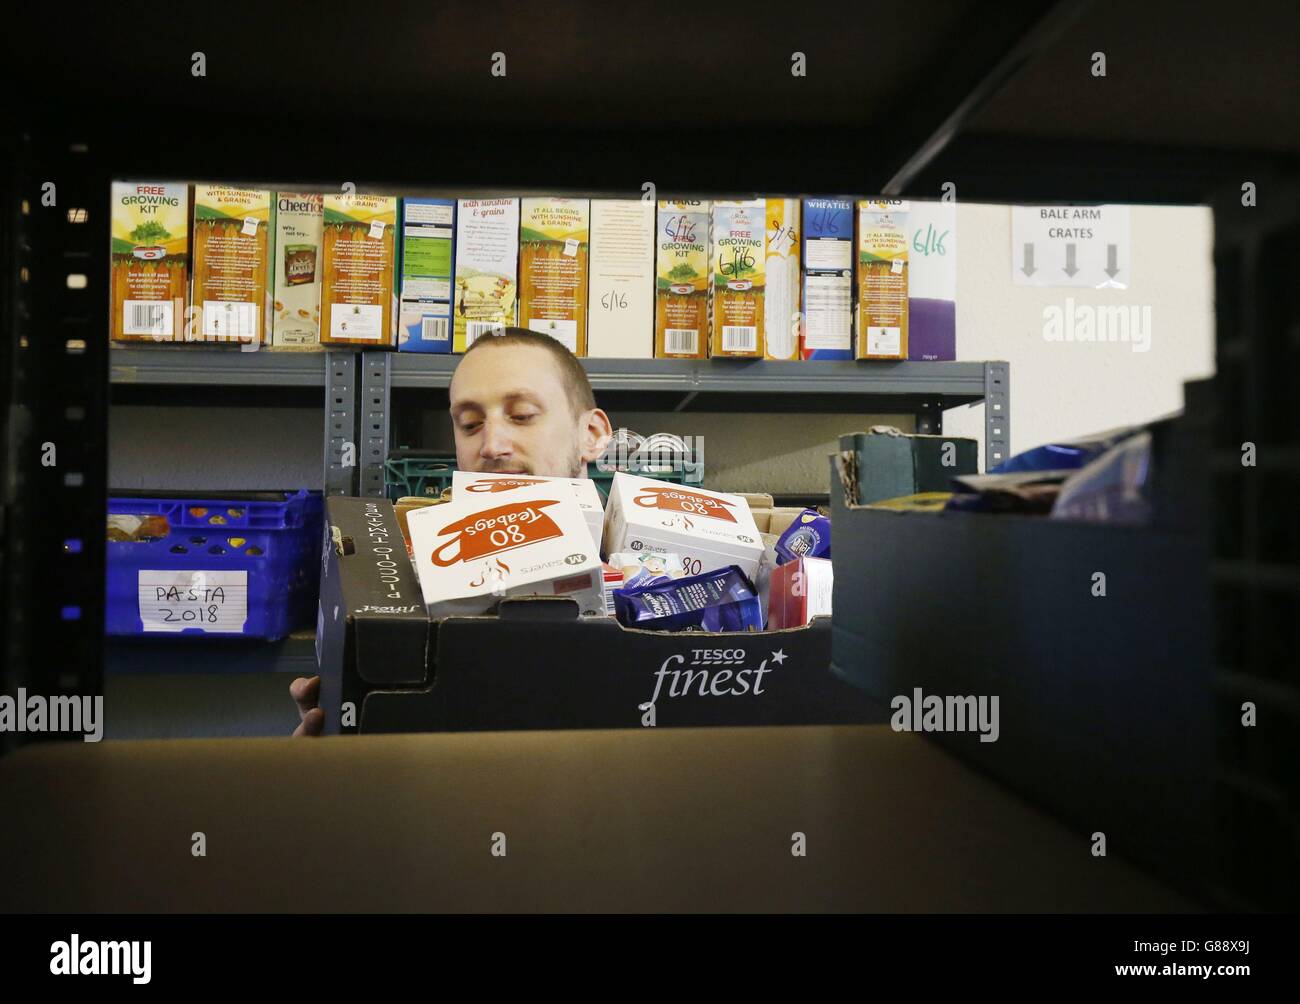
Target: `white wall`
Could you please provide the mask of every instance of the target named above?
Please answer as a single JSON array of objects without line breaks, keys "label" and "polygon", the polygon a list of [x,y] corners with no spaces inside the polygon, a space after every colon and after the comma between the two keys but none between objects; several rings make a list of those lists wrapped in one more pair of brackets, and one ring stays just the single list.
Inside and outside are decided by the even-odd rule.
[{"label": "white wall", "polygon": [[[1205,207],[1134,206],[1131,210],[1131,284],[1127,290],[1015,286],[1012,280],[1011,207],[970,204],[958,206],[958,248],[957,353],[961,360],[1004,359],[1010,361],[1011,449],[1013,453],[1050,441],[1151,419],[1182,407],[1182,382],[1213,374],[1214,360],[1212,213]],[[1151,342],[1149,351],[1136,353],[1130,343],[1048,342],[1043,336],[1045,307],[1065,308],[1067,296],[1078,306],[1119,305],[1151,308]],[[983,404],[947,411],[944,431],[974,437],[983,445]]]}]

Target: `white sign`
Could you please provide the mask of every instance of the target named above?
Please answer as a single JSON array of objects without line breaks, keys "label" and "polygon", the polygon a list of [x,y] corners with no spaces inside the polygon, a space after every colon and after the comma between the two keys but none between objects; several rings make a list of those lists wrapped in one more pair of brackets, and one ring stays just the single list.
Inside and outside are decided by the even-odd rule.
[{"label": "white sign", "polygon": [[1130,213],[1128,205],[1042,205],[1044,206],[1012,206],[1012,275],[1016,285],[1127,289],[1130,284]]},{"label": "white sign", "polygon": [[138,574],[138,606],[144,632],[179,632],[189,629],[197,629],[211,633],[241,633],[247,618],[247,571],[140,570]]}]

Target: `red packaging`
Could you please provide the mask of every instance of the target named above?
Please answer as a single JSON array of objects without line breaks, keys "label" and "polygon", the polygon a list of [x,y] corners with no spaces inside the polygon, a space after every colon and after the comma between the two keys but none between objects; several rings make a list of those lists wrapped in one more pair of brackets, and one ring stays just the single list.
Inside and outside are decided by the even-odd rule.
[{"label": "red packaging", "polygon": [[831,616],[833,580],[831,559],[803,557],[776,567],[771,571],[768,630],[798,627],[808,624],[814,616]]}]

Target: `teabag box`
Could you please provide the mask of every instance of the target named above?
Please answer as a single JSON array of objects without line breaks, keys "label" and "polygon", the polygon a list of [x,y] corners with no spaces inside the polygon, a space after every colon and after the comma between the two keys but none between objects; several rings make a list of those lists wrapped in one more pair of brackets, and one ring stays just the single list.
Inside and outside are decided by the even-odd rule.
[{"label": "teabag box", "polygon": [[568,486],[582,511],[590,532],[594,546],[599,550],[601,545],[604,520],[604,510],[599,492],[592,479],[572,479],[510,474],[469,472],[455,469],[452,474],[452,498],[457,501],[476,496],[499,496],[503,493],[533,486],[551,483]]},{"label": "teabag box", "polygon": [[746,502],[741,497],[619,472],[614,475],[606,511],[604,544],[606,553],[650,551],[679,554],[688,577],[731,565],[737,565],[753,583],[765,548]]},{"label": "teabag box", "polygon": [[604,569],[577,501],[563,484],[548,483],[504,492],[468,493],[447,503],[408,513],[413,556],[430,618],[487,613],[502,598],[535,595],[573,598],[583,616],[605,616]]}]

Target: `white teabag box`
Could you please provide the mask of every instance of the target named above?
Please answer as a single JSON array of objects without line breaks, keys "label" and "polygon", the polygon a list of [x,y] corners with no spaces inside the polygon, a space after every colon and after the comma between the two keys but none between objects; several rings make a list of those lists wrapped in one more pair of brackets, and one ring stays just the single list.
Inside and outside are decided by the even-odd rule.
[{"label": "white teabag box", "polygon": [[467,472],[455,469],[452,482],[453,499],[459,500],[477,494],[492,495],[538,484],[556,483],[570,486],[589,527],[594,546],[600,551],[604,521],[604,509],[600,493],[591,479],[573,479],[511,474]]},{"label": "white teabag box", "polygon": [[603,567],[579,505],[567,486],[547,483],[504,492],[468,493],[447,503],[413,511],[407,516],[416,567],[428,612],[432,618],[485,613],[502,598],[532,595],[569,597],[577,601],[581,615],[604,616]]},{"label": "white teabag box", "polygon": [[615,473],[606,510],[604,544],[606,553],[647,550],[680,555],[688,577],[731,565],[737,565],[753,582],[765,547],[744,498],[619,472]]}]

